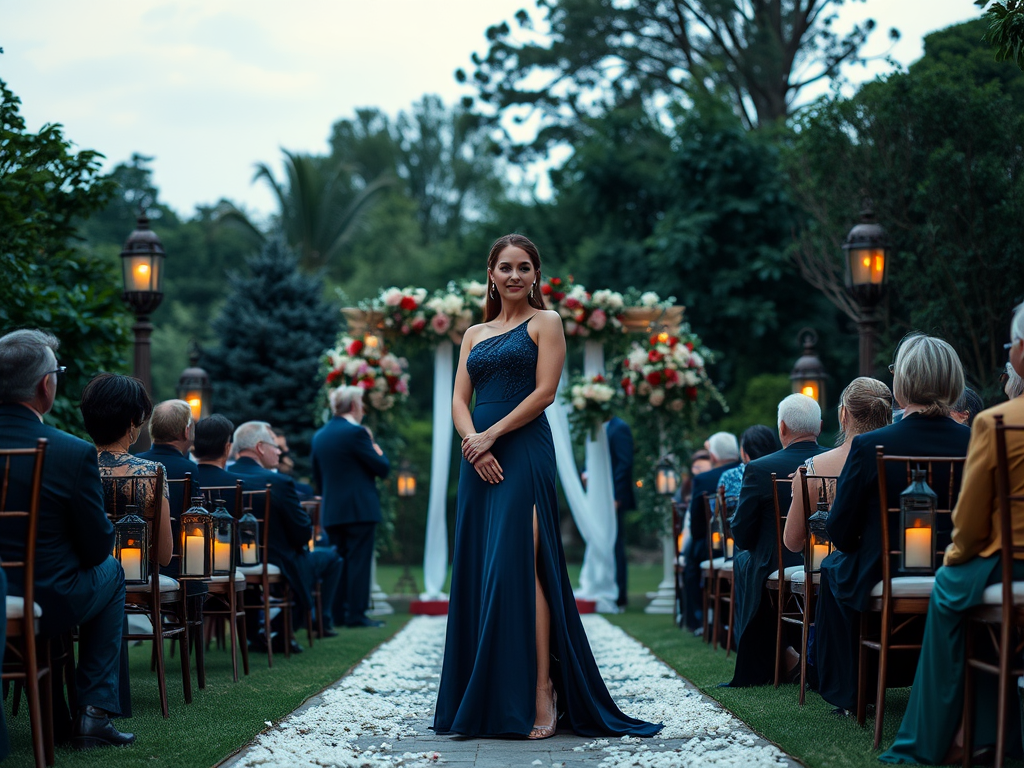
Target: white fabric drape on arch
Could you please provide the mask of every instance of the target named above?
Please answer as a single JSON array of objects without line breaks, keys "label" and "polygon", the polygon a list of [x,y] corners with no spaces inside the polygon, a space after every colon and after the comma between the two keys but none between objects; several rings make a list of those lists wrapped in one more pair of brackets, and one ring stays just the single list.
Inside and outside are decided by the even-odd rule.
[{"label": "white fabric drape on arch", "polygon": [[424,592],[420,598],[424,600],[444,600],[448,597],[443,591],[448,572],[447,499],[452,447],[453,427],[451,408],[453,389],[453,342],[444,339],[438,345],[435,351],[431,471],[424,554]]},{"label": "white fabric drape on arch", "polygon": [[[618,591],[615,579],[614,545],[617,532],[610,454],[606,432],[603,428],[598,430],[597,441],[588,436],[586,442],[587,490],[583,488],[575,462],[566,406],[559,396],[547,411],[552,432],[559,478],[575,522],[586,545],[577,596],[596,601],[598,612],[618,612],[616,602]],[[584,355],[584,376],[604,375],[604,350],[600,342],[586,341]],[[564,369],[559,386],[560,392],[567,384],[567,374]]]}]

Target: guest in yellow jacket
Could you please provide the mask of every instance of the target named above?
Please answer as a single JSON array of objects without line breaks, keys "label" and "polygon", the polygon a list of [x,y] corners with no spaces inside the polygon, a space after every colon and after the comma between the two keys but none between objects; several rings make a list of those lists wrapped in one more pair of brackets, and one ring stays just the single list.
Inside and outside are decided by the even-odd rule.
[{"label": "guest in yellow jacket", "polygon": [[[952,514],[954,530],[931,595],[921,654],[908,706],[893,746],[879,758],[882,762],[937,764],[961,761],[959,721],[963,710],[963,678],[966,628],[963,619],[968,610],[980,604],[986,587],[1001,580],[1000,557],[1001,537],[996,486],[996,445],[993,416],[1000,413],[1007,425],[1024,425],[1024,397],[1019,397],[979,413],[974,420],[959,499]],[[975,752],[985,751],[994,743],[996,721],[994,676],[978,675]],[[1024,493],[1024,437],[1013,431],[1006,433],[1011,494]],[[1024,377],[1024,303],[1016,308],[1011,325],[1010,362],[1014,370]],[[1019,505],[1012,508],[1014,543],[1024,543],[1024,508]],[[1007,739],[1011,754],[1020,751],[1019,718],[1013,717]],[[1024,560],[1015,560],[1014,580],[1024,579]]]}]

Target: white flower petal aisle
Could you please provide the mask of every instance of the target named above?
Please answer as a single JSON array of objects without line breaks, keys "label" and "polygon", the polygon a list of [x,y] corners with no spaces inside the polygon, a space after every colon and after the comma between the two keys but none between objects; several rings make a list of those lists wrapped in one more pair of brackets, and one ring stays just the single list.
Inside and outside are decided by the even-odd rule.
[{"label": "white flower petal aisle", "polygon": [[263,766],[390,768],[394,766],[549,766],[557,768],[591,765],[603,768],[673,768],[677,766],[793,766],[798,765],[775,746],[756,736],[740,721],[692,687],[636,640],[597,614],[584,616],[584,625],[608,688],[625,713],[666,726],[654,739],[627,738],[588,739],[561,732],[552,739],[537,742],[439,737],[429,730],[443,650],[446,618],[418,617],[356,667],[350,674],[279,724],[274,724],[230,764],[235,768]]}]

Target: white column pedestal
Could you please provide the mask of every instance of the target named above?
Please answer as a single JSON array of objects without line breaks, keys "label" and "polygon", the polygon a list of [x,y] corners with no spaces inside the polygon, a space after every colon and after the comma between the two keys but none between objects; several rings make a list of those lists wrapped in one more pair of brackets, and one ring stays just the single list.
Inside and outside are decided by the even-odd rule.
[{"label": "white column pedestal", "polygon": [[675,548],[670,536],[663,536],[663,578],[656,592],[648,593],[649,597],[653,598],[651,602],[644,610],[647,614],[675,614],[675,583],[674,572]]}]

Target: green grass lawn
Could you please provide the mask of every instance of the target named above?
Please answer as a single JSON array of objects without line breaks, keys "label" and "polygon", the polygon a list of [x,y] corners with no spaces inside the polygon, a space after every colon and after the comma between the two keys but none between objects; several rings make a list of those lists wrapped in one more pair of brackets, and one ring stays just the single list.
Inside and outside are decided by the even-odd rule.
[{"label": "green grass lawn", "polygon": [[[865,728],[859,727],[855,718],[833,715],[831,706],[812,691],[807,692],[805,706],[798,705],[798,684],[739,689],[719,688],[717,684],[729,681],[733,676],[735,653],[726,659],[724,650],[713,651],[703,640],[677,628],[669,615],[646,615],[637,607],[622,615],[608,617],[612,622],[620,626],[702,691],[718,701],[757,732],[812,768],[877,768],[879,751],[872,751],[874,720],[869,718]],[[909,689],[896,689],[888,692],[882,746],[887,747],[893,740],[906,706]]]},{"label": "green grass lawn", "polygon": [[[241,748],[267,727],[265,721],[276,722],[309,698],[342,677],[355,664],[404,625],[408,617],[392,617],[382,629],[341,630],[338,637],[316,642],[315,647],[288,659],[275,653],[273,669],[268,669],[265,653],[250,653],[250,675],[232,683],[230,653],[212,648],[207,655],[207,687],[202,691],[197,690],[193,668],[193,703],[183,704],[179,659],[167,659],[170,718],[165,721],[161,716],[155,675],[150,672],[150,643],[130,649],[133,718],[115,720],[120,729],[136,733],[137,743],[123,750],[110,748],[81,753],[58,747],[55,763],[62,768],[102,766],[113,768],[135,768],[161,766],[209,768]],[[23,705],[17,718],[10,718],[11,696],[5,706],[13,752],[3,766],[33,766],[27,711]],[[305,632],[298,634],[299,642],[305,646]]]}]

